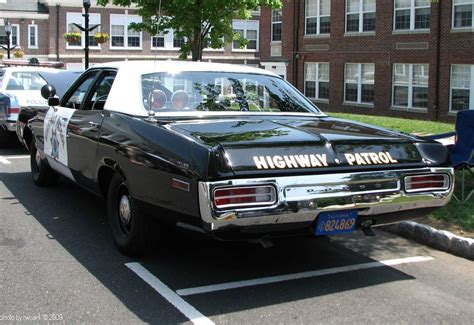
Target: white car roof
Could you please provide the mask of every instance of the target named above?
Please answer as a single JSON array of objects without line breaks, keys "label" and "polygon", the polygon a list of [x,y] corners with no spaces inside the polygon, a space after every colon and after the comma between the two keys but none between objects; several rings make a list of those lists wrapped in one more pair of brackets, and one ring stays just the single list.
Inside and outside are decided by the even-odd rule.
[{"label": "white car roof", "polygon": [[104,109],[137,116],[147,116],[149,112],[143,107],[142,98],[142,75],[152,73],[168,72],[172,73],[187,72],[217,72],[240,73],[248,73],[266,75],[281,78],[272,72],[257,68],[241,65],[202,62],[180,61],[150,61],[127,61],[113,62],[94,65],[91,69],[98,68],[108,68],[117,69],[118,71],[111,90],[108,96]]},{"label": "white car roof", "polygon": [[43,71],[51,72],[55,72],[66,71],[54,68],[43,67],[27,66],[23,66],[21,67],[2,67],[1,70],[3,70],[6,72],[45,72]]},{"label": "white car roof", "polygon": [[252,73],[263,74],[273,76],[277,76],[277,75],[269,71],[263,69],[242,65],[204,62],[186,61],[156,60],[145,60],[143,61],[121,61],[105,63],[94,65],[94,67],[108,67],[126,71],[130,71],[141,75],[149,73],[162,72],[183,72],[187,71],[198,72],[214,72],[245,73]]}]

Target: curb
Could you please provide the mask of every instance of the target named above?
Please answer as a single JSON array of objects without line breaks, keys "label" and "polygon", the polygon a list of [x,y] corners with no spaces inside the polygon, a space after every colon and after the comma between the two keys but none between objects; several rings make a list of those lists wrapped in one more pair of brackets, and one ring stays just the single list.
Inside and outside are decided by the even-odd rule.
[{"label": "curb", "polygon": [[474,239],[458,236],[450,232],[443,230],[439,230],[427,225],[417,223],[413,221],[400,222],[400,223],[382,226],[379,229],[405,237],[434,248],[443,251],[471,260],[474,260]]}]

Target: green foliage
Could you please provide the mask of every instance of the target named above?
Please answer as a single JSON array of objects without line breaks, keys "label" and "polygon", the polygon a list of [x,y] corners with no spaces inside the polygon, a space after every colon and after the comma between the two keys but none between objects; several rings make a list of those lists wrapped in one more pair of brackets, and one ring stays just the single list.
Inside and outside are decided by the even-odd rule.
[{"label": "green foliage", "polygon": [[402,132],[422,135],[431,134],[437,134],[450,132],[454,131],[454,124],[430,121],[414,120],[381,116],[365,115],[361,115],[342,113],[328,113],[335,117],[353,120],[365,123],[367,123]]},{"label": "green foliage", "polygon": [[137,8],[138,13],[142,18],[142,23],[132,25],[131,28],[138,30],[145,30],[154,35],[161,31],[165,32],[172,27],[178,37],[183,37],[187,40],[180,50],[180,57],[184,59],[191,53],[193,60],[200,60],[202,56],[202,49],[208,45],[212,48],[220,48],[236,39],[243,47],[247,41],[238,34],[233,32],[232,19],[251,19],[251,11],[259,7],[281,8],[282,4],[280,0],[160,0],[98,0],[97,3],[104,6],[110,3],[126,7],[133,5]]},{"label": "green foliage", "polygon": [[[474,231],[474,196],[472,196],[466,203],[462,203],[453,198],[448,204],[434,213],[433,216],[438,219],[461,226],[468,231]],[[474,169],[471,169],[472,174],[465,170],[465,195],[467,196],[474,187]],[[462,188],[461,184],[462,180],[462,171],[456,171],[456,176],[455,193],[458,199],[462,199]]]}]

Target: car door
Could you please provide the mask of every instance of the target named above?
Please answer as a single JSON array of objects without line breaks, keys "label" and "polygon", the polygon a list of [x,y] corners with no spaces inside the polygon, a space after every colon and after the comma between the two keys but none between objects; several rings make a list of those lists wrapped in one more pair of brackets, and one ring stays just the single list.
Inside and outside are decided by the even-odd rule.
[{"label": "car door", "polygon": [[97,164],[97,158],[98,140],[100,135],[102,123],[105,116],[103,109],[117,72],[113,70],[106,69],[99,72],[87,91],[79,107],[72,116],[68,125],[68,143],[69,149],[68,153],[69,157],[69,167],[76,181],[82,185],[94,191],[98,191],[97,183],[94,181]]},{"label": "car door", "polygon": [[59,106],[50,107],[44,117],[43,129],[44,145],[43,149],[44,153],[47,158],[50,165],[53,169],[65,176],[75,180],[75,178],[70,167],[76,157],[71,157],[70,154],[78,149],[71,148],[69,139],[70,135],[69,123],[76,111],[80,110],[88,92],[91,86],[97,78],[99,70],[92,70],[83,74],[80,78],[68,91],[62,99]]},{"label": "car door", "polygon": [[[82,185],[92,190],[96,190],[92,181],[94,174],[94,168],[97,150],[97,145],[101,124],[104,117],[102,109],[115,74],[113,70],[92,69],[84,73],[65,94],[59,106],[50,108],[44,119],[44,151],[52,168]],[[102,87],[105,79],[110,87]]]}]

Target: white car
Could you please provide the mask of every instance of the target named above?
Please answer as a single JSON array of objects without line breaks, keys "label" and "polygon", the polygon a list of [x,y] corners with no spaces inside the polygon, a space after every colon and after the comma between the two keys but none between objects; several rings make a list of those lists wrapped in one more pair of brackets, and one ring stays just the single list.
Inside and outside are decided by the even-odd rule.
[{"label": "white car", "polygon": [[59,92],[69,86],[76,78],[79,74],[67,71],[49,68],[37,67],[9,67],[0,69],[0,147],[7,145],[10,141],[16,130],[16,122],[20,107],[30,106],[39,107],[47,107],[47,101],[41,95],[41,87],[48,83],[53,85],[57,88]]}]

